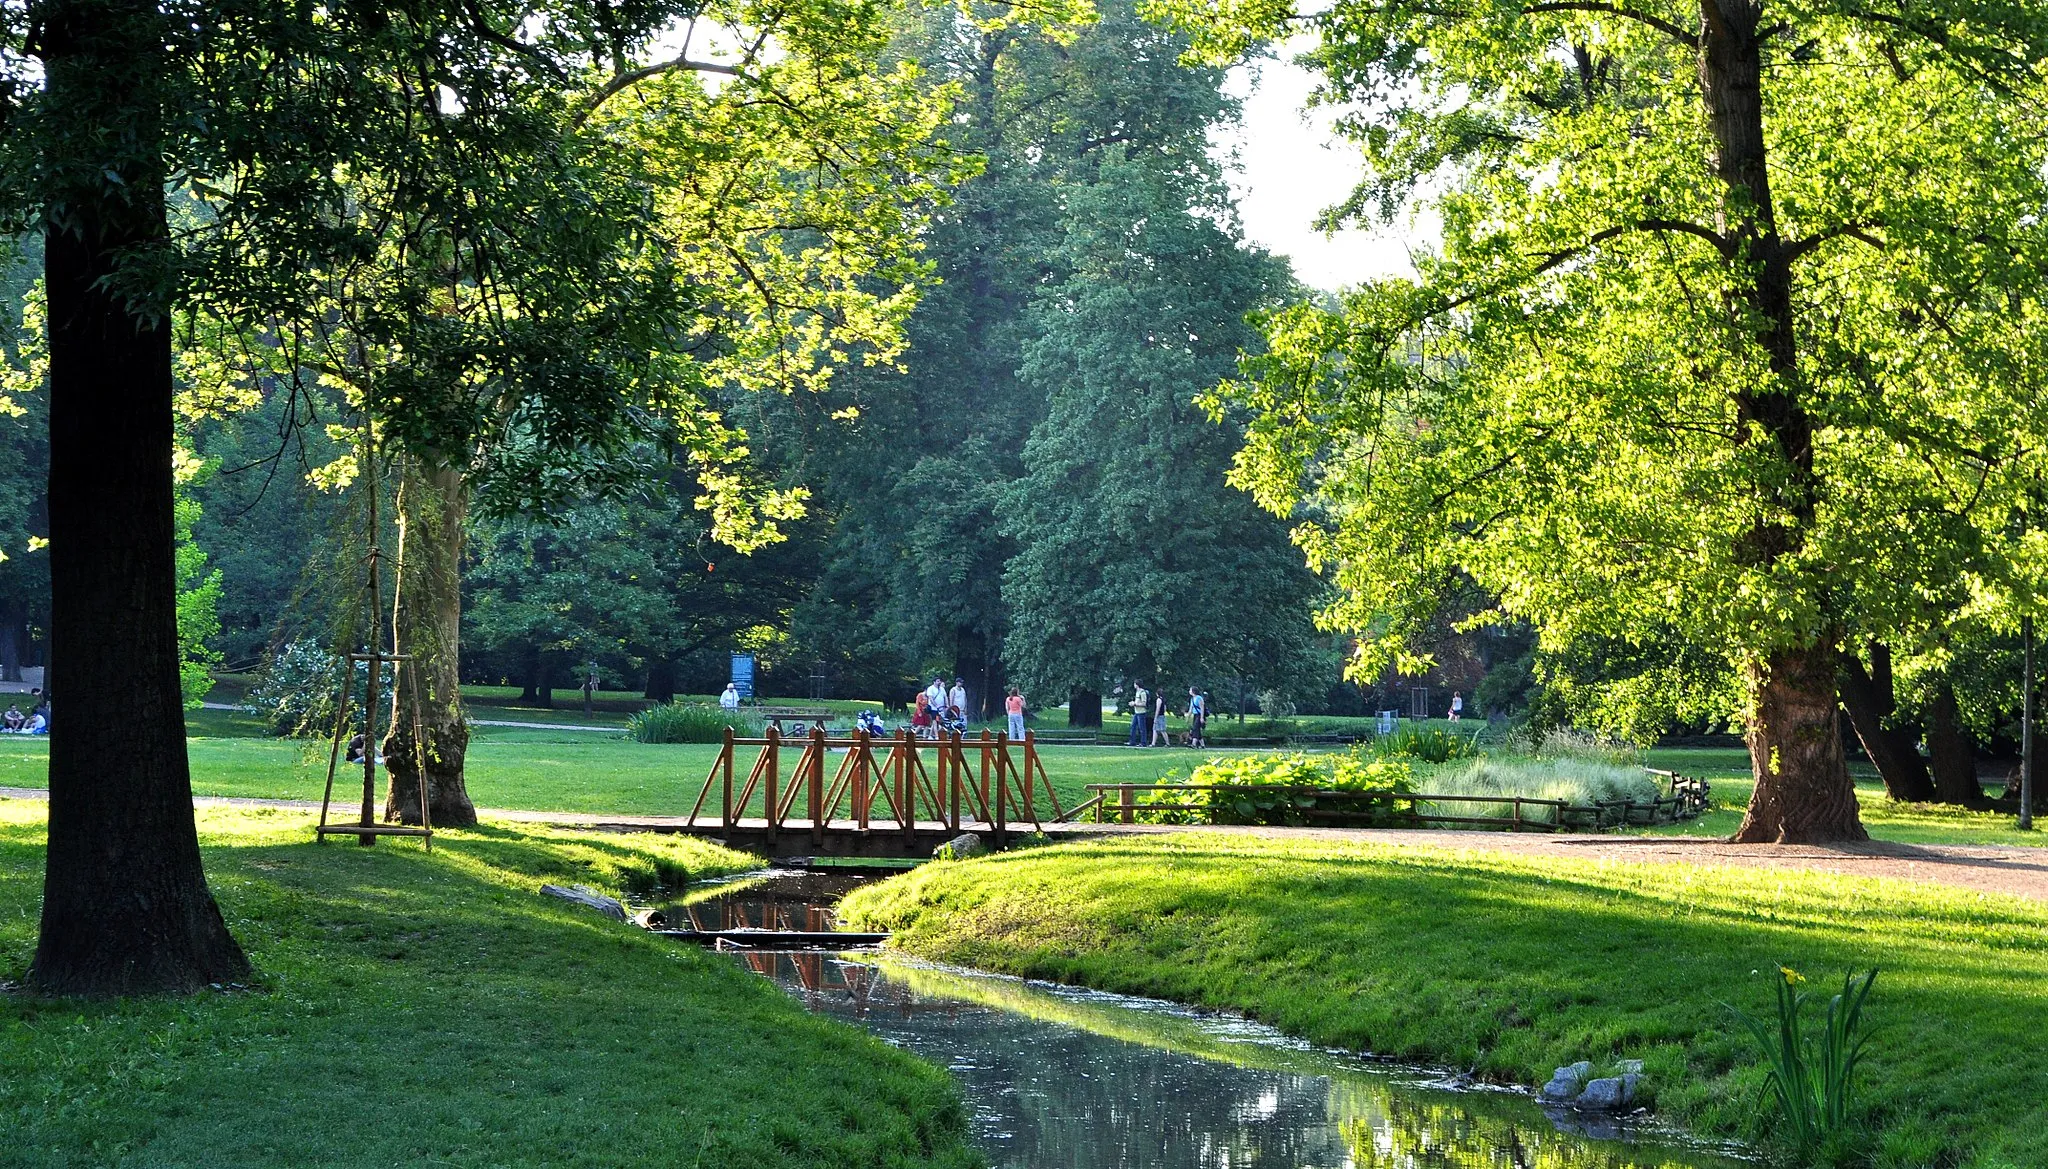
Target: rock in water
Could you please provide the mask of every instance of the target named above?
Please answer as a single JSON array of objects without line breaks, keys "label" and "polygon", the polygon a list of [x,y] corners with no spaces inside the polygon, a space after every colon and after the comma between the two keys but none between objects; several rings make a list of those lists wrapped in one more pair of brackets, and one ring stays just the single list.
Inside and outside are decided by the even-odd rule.
[{"label": "rock in water", "polygon": [[1555,1103],[1571,1103],[1578,1098],[1581,1092],[1580,1082],[1568,1068],[1558,1068],[1553,1078],[1541,1088],[1540,1094],[1543,1101]]}]

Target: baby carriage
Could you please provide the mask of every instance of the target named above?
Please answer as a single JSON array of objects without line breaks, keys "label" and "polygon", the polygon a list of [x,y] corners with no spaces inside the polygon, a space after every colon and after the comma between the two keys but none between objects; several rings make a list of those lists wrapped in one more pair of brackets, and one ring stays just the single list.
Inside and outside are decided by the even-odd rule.
[{"label": "baby carriage", "polygon": [[889,734],[886,725],[878,712],[867,709],[858,712],[855,722],[855,731],[864,731],[874,737],[885,737]]}]

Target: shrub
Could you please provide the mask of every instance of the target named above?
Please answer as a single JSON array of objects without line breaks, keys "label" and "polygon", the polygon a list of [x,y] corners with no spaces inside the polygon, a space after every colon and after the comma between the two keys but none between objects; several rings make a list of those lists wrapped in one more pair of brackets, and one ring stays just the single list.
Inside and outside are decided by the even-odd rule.
[{"label": "shrub", "polygon": [[[321,738],[333,735],[336,699],[343,666],[342,660],[309,637],[284,644],[267,660],[244,703],[265,720],[273,736]],[[357,663],[353,691],[359,724],[361,695],[367,676],[367,664]]]},{"label": "shrub", "polygon": [[1479,753],[1477,741],[1483,727],[1466,736],[1452,733],[1442,728],[1428,728],[1405,725],[1388,734],[1376,737],[1371,745],[1374,754],[1383,758],[1402,757],[1437,765],[1452,760],[1476,757]]},{"label": "shrub", "polygon": [[727,728],[742,736],[758,735],[762,728],[760,722],[741,713],[701,704],[671,703],[650,708],[635,715],[629,720],[628,729],[632,737],[641,743],[721,743]]},{"label": "shrub", "polygon": [[1147,794],[1141,804],[1197,804],[1195,810],[1157,808],[1143,815],[1150,823],[1271,824],[1308,824],[1309,812],[1321,806],[1352,813],[1345,818],[1355,824],[1389,823],[1399,801],[1366,802],[1306,794],[1294,789],[1309,788],[1331,791],[1410,792],[1411,768],[1405,760],[1373,759],[1354,751],[1346,754],[1265,754],[1209,759],[1184,780],[1172,774],[1162,782],[1199,786],[1220,785],[1237,790],[1184,792],[1171,789]]},{"label": "shrub", "polygon": [[[1656,780],[1641,768],[1569,758],[1482,757],[1432,774],[1424,785],[1428,794],[1476,796],[1496,795],[1560,801],[1577,806],[1590,806],[1599,802],[1623,800],[1652,805],[1662,794]],[[1515,811],[1512,803],[1490,804],[1446,803],[1429,806],[1426,810],[1447,815],[1508,817]],[[1554,820],[1555,808],[1522,807],[1522,818]]]}]

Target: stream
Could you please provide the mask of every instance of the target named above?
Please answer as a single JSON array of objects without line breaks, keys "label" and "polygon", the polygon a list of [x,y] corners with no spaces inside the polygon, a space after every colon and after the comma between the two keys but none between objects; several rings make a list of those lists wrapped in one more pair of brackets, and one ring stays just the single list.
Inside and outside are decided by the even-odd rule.
[{"label": "stream", "polygon": [[[884,952],[732,950],[736,959],[779,984],[813,1012],[849,1022],[949,1070],[960,1084],[971,1113],[974,1139],[992,1166],[1014,1169],[1729,1169],[1748,1163],[1730,1152],[1694,1144],[1651,1123],[1590,1117],[1544,1108],[1526,1093],[1471,1086],[1431,1069],[1402,1066],[1317,1047],[1231,1013],[918,963]],[[700,890],[662,907],[671,927],[830,930],[838,897],[874,876],[815,870],[763,876]]]}]

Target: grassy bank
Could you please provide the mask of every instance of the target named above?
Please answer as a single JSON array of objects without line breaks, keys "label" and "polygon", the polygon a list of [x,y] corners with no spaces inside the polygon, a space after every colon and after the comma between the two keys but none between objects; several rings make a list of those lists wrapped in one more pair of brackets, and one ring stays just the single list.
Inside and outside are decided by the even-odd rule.
[{"label": "grassy bank", "polygon": [[969,863],[932,865],[856,894],[844,907],[854,923],[897,930],[897,946],[931,959],[1221,1007],[1235,1007],[1316,1042],[1469,1068],[1499,1079],[1534,1085],[1563,1062],[1643,1058],[1660,1111],[1711,1132],[1744,1132],[1762,1072],[1720,1003],[1767,1011],[1774,967],[1787,962],[1823,982],[1850,967],[1883,967],[1869,1010],[1876,1029],[1864,1080],[1874,1165],[2010,1168],[2048,1164],[2048,1050],[2033,1039],[2048,1004],[2048,909],[2038,904],[1893,881],[1764,870],[1521,858],[1355,844],[1281,842],[1191,833],[1179,837],[1038,849]]},{"label": "grassy bank", "polygon": [[[535,894],[543,880],[621,888],[748,867],[753,859],[691,840],[498,829],[443,834],[431,856],[410,844],[312,846],[304,813],[212,809],[199,814],[206,859],[223,911],[260,972],[254,988],[181,1000],[79,1004],[0,995],[0,1126],[9,1136],[0,1160],[12,1165],[267,1165],[356,1164],[760,1166],[969,1165],[964,1112],[946,1075],[852,1029],[808,1016],[780,990],[719,956],[673,944]],[[0,800],[0,969],[18,975],[32,954],[41,876],[42,803]]]}]

